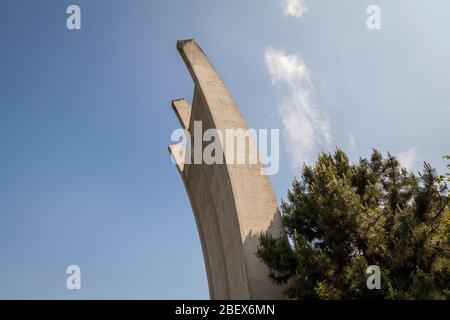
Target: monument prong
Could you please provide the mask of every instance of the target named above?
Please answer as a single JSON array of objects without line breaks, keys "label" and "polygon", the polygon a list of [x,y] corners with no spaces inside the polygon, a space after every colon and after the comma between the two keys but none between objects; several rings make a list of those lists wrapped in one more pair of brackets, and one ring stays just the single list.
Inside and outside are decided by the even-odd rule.
[{"label": "monument prong", "polygon": [[180,174],[182,175],[184,170],[184,159],[185,151],[183,146],[179,143],[175,144],[169,144],[168,149],[168,150],[174,161]]},{"label": "monument prong", "polygon": [[172,107],[176,114],[183,129],[189,129],[189,123],[191,115],[191,112],[192,108],[190,104],[186,99],[182,98],[183,99],[177,99],[172,101]]}]

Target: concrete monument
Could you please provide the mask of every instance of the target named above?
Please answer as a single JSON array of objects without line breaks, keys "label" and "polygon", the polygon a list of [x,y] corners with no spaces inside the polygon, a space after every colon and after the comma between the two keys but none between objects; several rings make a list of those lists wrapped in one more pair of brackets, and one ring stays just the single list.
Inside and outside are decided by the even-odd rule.
[{"label": "concrete monument", "polygon": [[[185,158],[176,164],[190,200],[198,230],[204,257],[211,299],[282,299],[283,288],[273,283],[269,278],[268,269],[256,256],[259,234],[265,231],[277,236],[284,234],[276,200],[268,177],[261,174],[261,164],[259,160],[253,164],[237,164],[228,162],[224,154],[224,164],[197,164]],[[204,129],[214,128],[224,133],[228,129],[247,129],[247,126],[224,83],[204,53],[194,40],[185,40],[177,42],[177,47],[190,73],[195,85],[192,107],[185,99],[173,100],[172,106],[182,126],[194,137],[193,131],[194,121],[201,121]],[[174,159],[184,147],[178,144],[168,146]],[[226,150],[227,141],[221,141],[222,150]],[[184,157],[192,157],[192,154],[185,153]]]}]

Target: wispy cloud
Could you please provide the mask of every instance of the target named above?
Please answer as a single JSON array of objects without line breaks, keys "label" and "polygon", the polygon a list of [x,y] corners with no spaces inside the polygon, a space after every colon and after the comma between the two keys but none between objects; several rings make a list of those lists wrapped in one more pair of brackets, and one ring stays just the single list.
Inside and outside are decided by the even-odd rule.
[{"label": "wispy cloud", "polygon": [[308,9],[304,1],[305,0],[281,0],[283,1],[282,6],[283,6],[284,14],[290,16],[299,18],[300,17],[308,11]]},{"label": "wispy cloud", "polygon": [[308,69],[306,65],[300,57],[296,55],[289,55],[282,51],[268,47],[265,53],[265,62],[273,84],[286,84],[288,89],[288,94],[283,100],[279,107],[279,111],[283,126],[283,130],[286,141],[287,148],[287,152],[294,167],[299,165],[303,162],[310,162],[315,154],[320,148],[320,146],[327,145],[331,142],[331,133],[329,122],[327,117],[317,104],[316,100],[314,87],[311,81]]},{"label": "wispy cloud", "polygon": [[418,159],[418,155],[417,148],[413,147],[408,150],[400,153],[396,155],[396,156],[398,160],[402,166],[409,170],[413,170],[415,167],[417,163]]},{"label": "wispy cloud", "polygon": [[356,140],[354,135],[353,132],[350,132],[349,137],[349,141],[351,150],[353,150],[353,152],[356,148]]}]

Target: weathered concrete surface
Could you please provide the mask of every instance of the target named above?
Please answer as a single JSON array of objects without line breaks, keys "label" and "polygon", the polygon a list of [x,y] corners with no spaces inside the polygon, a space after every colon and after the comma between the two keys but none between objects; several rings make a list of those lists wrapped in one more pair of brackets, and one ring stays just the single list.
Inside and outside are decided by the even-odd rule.
[{"label": "weathered concrete surface", "polygon": [[[225,158],[225,164],[194,164],[182,163],[177,166],[188,194],[193,210],[201,242],[207,274],[211,299],[281,299],[283,289],[270,281],[266,266],[256,257],[256,250],[260,233],[267,231],[275,235],[283,235],[283,231],[275,197],[268,177],[260,174],[261,164],[227,164]],[[188,129],[194,140],[193,125],[194,121],[202,121],[203,129],[215,128],[224,133],[226,129],[248,129],[246,124],[223,82],[206,56],[194,40],[185,40],[177,42],[177,47],[195,83],[195,88],[192,106],[184,99],[173,100],[172,105],[183,128]],[[173,155],[178,154],[182,146],[172,145],[168,148]],[[224,140],[222,150],[226,150],[226,140]]]}]

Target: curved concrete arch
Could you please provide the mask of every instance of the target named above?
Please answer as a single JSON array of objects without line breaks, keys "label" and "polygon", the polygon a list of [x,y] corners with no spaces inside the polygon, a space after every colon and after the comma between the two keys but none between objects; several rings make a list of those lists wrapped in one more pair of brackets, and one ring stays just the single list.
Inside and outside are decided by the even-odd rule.
[{"label": "curved concrete arch", "polygon": [[[181,153],[183,157],[191,157],[190,161],[181,161],[177,166],[189,197],[196,221],[204,257],[211,299],[281,299],[283,288],[272,283],[268,276],[268,268],[255,256],[260,232],[269,232],[278,236],[284,234],[276,200],[267,176],[261,174],[261,164],[238,164],[228,163],[224,153],[224,164],[194,164],[192,153],[183,153],[181,145],[170,145],[169,150],[174,157]],[[195,86],[192,106],[184,99],[173,100],[172,106],[183,128],[189,131],[191,138],[191,145],[195,145],[193,131],[194,121],[201,121],[204,130],[213,128],[225,133],[227,129],[247,129],[247,125],[222,80],[207,57],[194,40],[185,40],[177,42],[177,47],[194,81]],[[226,138],[221,143],[222,150],[226,150]],[[251,140],[249,150],[256,150]]]}]

